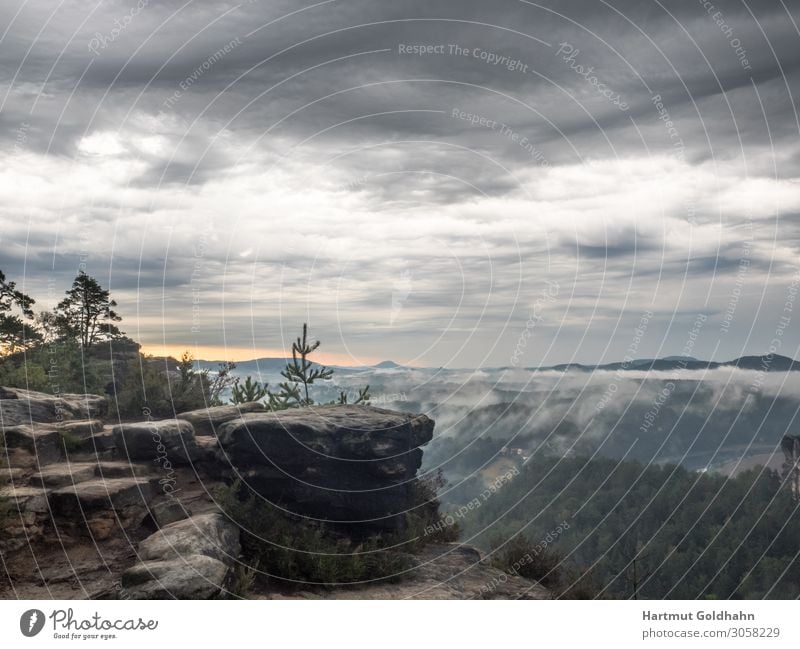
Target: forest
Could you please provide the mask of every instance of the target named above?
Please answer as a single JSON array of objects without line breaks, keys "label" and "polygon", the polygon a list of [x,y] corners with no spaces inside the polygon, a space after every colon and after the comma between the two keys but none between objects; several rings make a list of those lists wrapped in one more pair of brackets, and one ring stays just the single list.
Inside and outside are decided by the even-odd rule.
[{"label": "forest", "polygon": [[539,578],[591,584],[595,597],[646,599],[714,599],[797,598],[800,594],[800,566],[798,562],[800,530],[798,502],[778,472],[757,467],[732,478],[692,471],[673,465],[647,465],[636,461],[534,455],[514,478],[459,521],[463,541],[477,543],[501,558],[511,548],[539,555]]}]

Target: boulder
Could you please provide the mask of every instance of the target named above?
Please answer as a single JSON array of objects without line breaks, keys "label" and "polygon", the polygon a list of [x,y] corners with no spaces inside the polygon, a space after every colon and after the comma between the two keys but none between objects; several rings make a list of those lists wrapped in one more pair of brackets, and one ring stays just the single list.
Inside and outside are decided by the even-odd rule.
[{"label": "boulder", "polygon": [[236,560],[240,552],[239,528],[219,513],[199,515],[169,524],[145,539],[139,545],[139,557],[143,560],[167,560],[192,555],[205,555],[225,563],[231,564]]},{"label": "boulder", "polygon": [[247,413],[262,412],[266,409],[262,402],[247,402],[241,404],[216,406],[182,413],[178,415],[178,419],[189,421],[193,426],[197,436],[215,436],[220,426],[227,422],[238,418]]},{"label": "boulder", "polygon": [[159,530],[171,524],[185,519],[191,516],[191,511],[185,508],[181,502],[173,498],[167,498],[167,499],[152,506],[150,512],[152,518]]},{"label": "boulder", "polygon": [[233,578],[233,571],[227,564],[205,555],[190,555],[169,560],[158,560],[142,562],[123,572],[120,583],[121,587],[118,597],[125,600],[164,599],[196,600],[221,598],[228,594],[226,588]]},{"label": "boulder", "polygon": [[240,551],[239,528],[218,513],[211,513],[192,517],[166,526],[141,542],[137,551],[142,562],[124,572],[121,579],[122,591],[119,597],[125,599],[209,599],[225,596],[235,580],[234,566]]},{"label": "boulder", "polygon": [[164,466],[190,463],[198,459],[201,454],[196,443],[194,431],[191,423],[178,419],[119,424],[113,427],[112,432],[115,447],[119,456],[134,461],[149,461],[158,463]]},{"label": "boulder", "polygon": [[413,415],[365,406],[339,405],[247,414],[222,426],[219,432],[219,461],[232,465],[233,473],[242,478],[245,488],[250,488],[271,502],[279,501],[296,513],[347,526],[352,535],[367,535],[376,531],[398,531],[405,526],[404,514],[413,504],[413,481],[422,459],[421,446],[432,439],[434,422],[425,415]]}]

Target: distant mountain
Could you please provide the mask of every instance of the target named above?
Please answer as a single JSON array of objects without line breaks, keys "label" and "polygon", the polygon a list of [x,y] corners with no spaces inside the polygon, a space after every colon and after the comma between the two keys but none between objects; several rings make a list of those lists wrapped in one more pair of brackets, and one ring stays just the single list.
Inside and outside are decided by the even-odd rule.
[{"label": "distant mountain", "polygon": [[392,369],[403,368],[403,366],[393,361],[389,360],[386,360],[372,366],[377,369]]},{"label": "distant mountain", "polygon": [[566,371],[626,371],[646,371],[650,370],[673,371],[682,369],[695,370],[715,369],[725,367],[736,367],[742,369],[770,372],[800,371],[800,362],[784,356],[775,355],[771,356],[745,356],[729,361],[720,362],[704,361],[691,357],[671,356],[660,359],[636,359],[626,362],[619,362],[597,365],[587,365],[575,363],[528,369]]},{"label": "distant mountain", "polygon": [[[279,373],[292,358],[270,357],[265,357],[243,361],[236,362],[236,369],[237,373],[245,372],[256,373]],[[225,362],[218,360],[198,360],[197,362],[201,369],[206,369],[214,371],[218,369],[219,365]]]},{"label": "distant mountain", "polygon": [[[561,364],[550,366],[525,368],[531,371],[578,371],[583,372],[604,371],[645,371],[706,370],[727,367],[770,372],[800,371],[800,362],[784,356],[745,356],[724,362],[705,361],[687,356],[669,356],[659,359],[634,359],[627,362],[615,362],[597,365],[576,363]],[[278,374],[293,359],[285,357],[265,357],[236,363],[236,374]],[[347,373],[362,373],[377,369],[412,369],[390,360],[386,360],[372,366],[347,367],[343,366],[327,366],[332,369]],[[216,370],[222,361],[212,360],[197,360],[201,369]],[[441,368],[437,371],[447,372],[447,369]]]}]

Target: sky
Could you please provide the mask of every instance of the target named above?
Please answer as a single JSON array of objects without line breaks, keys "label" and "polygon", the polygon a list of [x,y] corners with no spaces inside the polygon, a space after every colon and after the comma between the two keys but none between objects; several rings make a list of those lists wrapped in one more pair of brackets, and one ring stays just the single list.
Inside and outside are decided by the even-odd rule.
[{"label": "sky", "polygon": [[435,367],[533,366],[684,354],[717,360],[770,351],[797,358],[800,336],[794,299],[800,285],[800,123],[797,110],[800,12],[796,3],[697,1],[363,1],[329,0],[320,2],[135,0],[5,0],[0,9],[0,268],[47,309],[53,308],[80,269],[96,277],[118,301],[122,329],[153,354],[191,349],[199,358],[235,360],[283,354],[305,321],[323,343],[319,360],[346,366],[386,360]]}]

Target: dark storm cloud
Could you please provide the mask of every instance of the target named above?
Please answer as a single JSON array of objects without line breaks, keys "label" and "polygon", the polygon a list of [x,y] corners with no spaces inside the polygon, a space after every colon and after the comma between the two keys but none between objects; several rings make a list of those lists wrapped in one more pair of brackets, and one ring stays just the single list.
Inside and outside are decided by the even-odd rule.
[{"label": "dark storm cloud", "polygon": [[[712,12],[699,1],[508,1],[318,2],[141,2],[63,3],[13,1],[0,6],[0,24],[9,27],[0,44],[0,68],[6,81],[0,94],[0,135],[12,186],[2,207],[5,232],[2,268],[9,276],[54,274],[68,281],[83,245],[91,247],[93,267],[122,292],[159,287],[187,307],[187,290],[201,260],[207,291],[222,291],[221,271],[236,279],[223,288],[233,304],[243,305],[282,271],[285,289],[302,288],[310,254],[322,238],[332,246],[316,259],[315,273],[336,277],[342,256],[358,248],[360,234],[376,242],[358,250],[356,290],[346,298],[367,313],[400,305],[421,322],[464,284],[476,288],[470,318],[488,290],[500,306],[486,317],[500,322],[519,296],[518,274],[578,278],[578,264],[600,265],[615,276],[650,282],[654,276],[701,282],[710,275],[735,278],[739,261],[738,228],[755,220],[750,275],[792,271],[789,252],[798,250],[795,218],[781,220],[781,250],[771,257],[767,207],[740,206],[735,187],[756,177],[774,184],[751,186],[750,193],[790,203],[791,185],[800,174],[795,100],[800,64],[795,10],[782,2],[716,2]],[[664,197],[639,188],[638,162],[654,161],[651,172],[663,180]],[[461,278],[428,262],[444,250],[461,261]],[[407,297],[403,269],[391,263],[396,256],[420,265]],[[288,254],[280,237],[283,229],[299,228],[300,252]],[[685,242],[689,202],[697,203],[697,237]],[[267,279],[241,284],[256,256]],[[217,223],[213,236],[195,253],[208,218]],[[614,172],[591,165],[598,161],[634,161]],[[175,227],[169,255],[165,243],[160,226]],[[426,271],[439,279],[434,291],[419,281]],[[647,228],[632,221],[664,218],[667,224]],[[491,252],[492,268],[481,265],[484,248]],[[409,46],[434,48],[420,57]],[[716,192],[728,192],[722,205],[715,203]],[[385,224],[369,215],[392,214]],[[214,201],[219,192],[229,192],[229,200]],[[609,232],[603,219],[619,220]],[[529,302],[536,288],[521,291]]]}]

